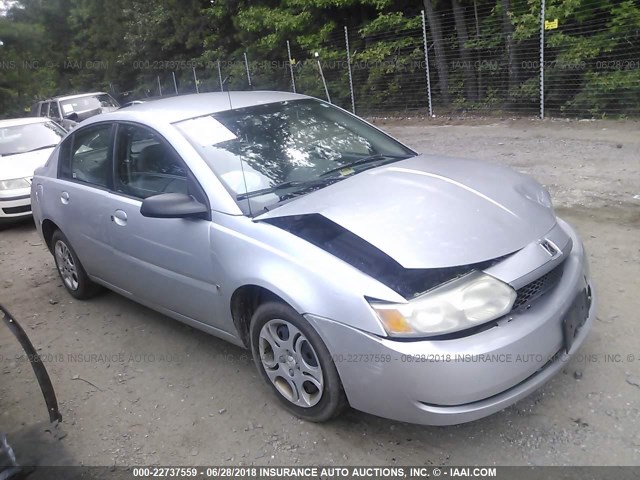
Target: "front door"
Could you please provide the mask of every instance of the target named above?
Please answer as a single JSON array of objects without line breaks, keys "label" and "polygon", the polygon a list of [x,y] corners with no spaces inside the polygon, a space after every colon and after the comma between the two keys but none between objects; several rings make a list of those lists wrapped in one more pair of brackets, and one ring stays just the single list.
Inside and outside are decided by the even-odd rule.
[{"label": "front door", "polygon": [[168,218],[150,218],[142,216],[140,212],[141,203],[145,198],[162,193],[187,193],[206,203],[203,192],[193,180],[189,180],[187,167],[170,145],[155,131],[137,124],[122,123],[118,126],[114,154],[114,187],[109,197],[110,220],[109,224],[110,241],[120,273],[117,284],[144,303],[205,323],[216,326],[219,304],[215,273],[212,268],[210,238],[211,221],[195,218],[174,219]]}]

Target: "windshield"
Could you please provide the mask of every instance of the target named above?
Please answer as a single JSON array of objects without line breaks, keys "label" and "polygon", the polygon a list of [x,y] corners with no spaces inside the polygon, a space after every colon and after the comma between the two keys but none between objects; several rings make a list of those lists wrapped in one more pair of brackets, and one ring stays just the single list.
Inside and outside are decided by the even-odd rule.
[{"label": "windshield", "polygon": [[55,147],[66,133],[61,127],[52,122],[41,122],[14,126],[0,127],[0,156],[19,154],[46,148]]},{"label": "windshield", "polygon": [[235,198],[245,214],[255,215],[285,200],[323,187],[369,168],[415,155],[414,152],[375,128],[347,113],[326,103],[310,99],[274,103],[221,112],[180,122],[175,125],[200,151],[205,160]]},{"label": "windshield", "polygon": [[119,107],[119,105],[110,95],[106,94],[89,95],[61,101],[60,102],[63,115],[67,115],[73,112],[77,113],[104,108],[109,109],[114,109]]}]

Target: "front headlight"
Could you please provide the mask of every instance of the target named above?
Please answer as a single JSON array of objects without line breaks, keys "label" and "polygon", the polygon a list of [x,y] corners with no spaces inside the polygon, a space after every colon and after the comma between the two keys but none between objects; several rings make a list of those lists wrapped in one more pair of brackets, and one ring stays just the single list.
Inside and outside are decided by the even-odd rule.
[{"label": "front headlight", "polygon": [[0,190],[9,190],[27,188],[31,186],[27,179],[23,178],[17,178],[19,179],[0,180]]},{"label": "front headlight", "polygon": [[475,326],[500,317],[510,311],[516,298],[516,292],[507,284],[491,276],[478,271],[475,271],[467,275],[444,284],[404,304],[390,304],[371,301],[370,304],[377,314],[389,335],[406,337],[439,335],[454,332]]}]

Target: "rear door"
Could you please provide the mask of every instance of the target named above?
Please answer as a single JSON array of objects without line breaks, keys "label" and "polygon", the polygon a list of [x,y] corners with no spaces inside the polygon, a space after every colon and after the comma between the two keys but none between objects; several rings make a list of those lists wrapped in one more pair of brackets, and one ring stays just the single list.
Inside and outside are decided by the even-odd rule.
[{"label": "rear door", "polygon": [[114,264],[120,273],[117,284],[122,285],[142,302],[204,323],[215,324],[219,304],[215,273],[212,268],[211,253],[209,241],[211,224],[209,220],[196,218],[173,219],[169,218],[148,218],[141,215],[140,208],[144,198],[163,193],[179,193],[190,194],[204,204],[208,204],[205,194],[182,160],[171,146],[156,132],[142,125],[130,123],[120,123],[117,130],[114,158],[114,186],[108,202],[110,219],[109,226],[110,243],[114,251]]},{"label": "rear door", "polygon": [[113,123],[107,122],[90,126],[79,131],[65,140],[60,149],[58,180],[47,185],[47,199],[56,203],[54,220],[68,239],[89,275],[107,281],[113,280],[113,272],[111,268],[107,229],[109,214],[106,203],[106,197],[112,184]]}]

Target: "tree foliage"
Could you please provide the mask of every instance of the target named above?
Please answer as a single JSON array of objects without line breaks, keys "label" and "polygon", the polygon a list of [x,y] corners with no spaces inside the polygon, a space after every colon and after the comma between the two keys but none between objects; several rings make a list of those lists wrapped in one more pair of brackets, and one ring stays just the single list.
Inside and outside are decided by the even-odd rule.
[{"label": "tree foliage", "polygon": [[[421,11],[426,9],[433,101],[442,108],[535,108],[539,97],[539,76],[540,0],[279,0],[163,0],[156,2],[135,0],[21,0],[9,3],[0,16],[0,107],[3,116],[21,115],[32,102],[45,96],[90,90],[106,90],[121,96],[157,95],[160,87],[164,93],[173,90],[172,71],[182,92],[196,90],[193,68],[197,68],[200,90],[219,90],[218,60],[225,88],[250,88],[243,56],[250,60],[251,88],[291,89],[290,68],[294,70],[298,91],[324,97],[315,52],[319,57],[333,101],[345,106],[351,103],[345,64],[344,25],[349,29],[356,95],[375,111],[394,110],[402,103],[406,109],[422,108],[425,82]],[[640,112],[640,8],[636,0],[546,0],[546,19],[557,19],[561,27],[545,32],[545,86],[549,107],[559,113],[578,112],[585,114]],[[287,61],[287,40],[292,48],[293,65]]]}]

